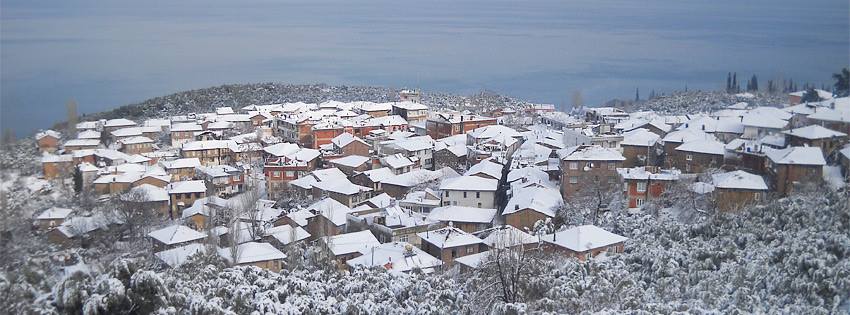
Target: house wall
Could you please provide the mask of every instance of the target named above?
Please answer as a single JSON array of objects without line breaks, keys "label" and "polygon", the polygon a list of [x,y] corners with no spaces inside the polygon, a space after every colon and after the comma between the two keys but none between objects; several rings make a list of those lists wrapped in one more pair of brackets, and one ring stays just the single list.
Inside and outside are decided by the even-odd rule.
[{"label": "house wall", "polygon": [[[653,165],[656,158],[655,150],[653,147],[639,146],[625,145],[621,145],[623,150],[622,155],[627,159],[622,163],[622,167],[626,168],[630,168],[638,166]],[[642,162],[640,157],[644,158]]]},{"label": "house wall", "polygon": [[59,139],[51,136],[45,136],[37,141],[37,145],[40,151],[53,153],[58,149],[59,143]]},{"label": "house wall", "polygon": [[[561,187],[562,197],[566,200],[580,194],[594,191],[599,188],[605,191],[612,189],[620,183],[616,168],[622,167],[621,161],[590,161],[594,167],[585,170],[588,161],[571,161],[561,160]],[[571,162],[578,162],[577,169],[571,169]],[[574,178],[576,182],[572,182]]]},{"label": "house wall", "polygon": [[370,147],[368,144],[357,141],[353,141],[340,149],[341,153],[341,157],[350,156],[348,155],[370,156]]},{"label": "house wall", "polygon": [[771,164],[769,170],[769,175],[773,188],[782,195],[787,195],[793,192],[795,184],[816,184],[823,181],[823,167],[816,165],[781,165]]},{"label": "house wall", "polygon": [[[702,173],[711,168],[718,168],[724,165],[724,156],[711,154],[679,151],[677,149],[673,157],[672,167],[680,170],[684,173]],[[687,160],[690,154],[691,159]]]},{"label": "house wall", "polygon": [[714,193],[717,206],[721,211],[733,211],[747,205],[752,204],[765,197],[764,195],[765,191],[738,189],[716,188]]},{"label": "house wall", "polygon": [[533,229],[536,222],[539,221],[544,221],[550,217],[540,212],[529,209],[524,209],[519,211],[512,213],[506,216],[506,224],[510,225],[517,228],[521,230],[529,230]]},{"label": "house wall", "polygon": [[169,195],[171,207],[171,218],[180,218],[182,214],[182,210],[186,208],[191,206],[197,199],[203,198],[206,196],[205,192],[196,192],[192,193],[170,193]]},{"label": "house wall", "polygon": [[434,152],[433,156],[434,170],[443,169],[441,168],[448,167],[457,170],[465,170],[467,167],[467,160],[466,156],[462,156],[458,157],[448,150],[447,149],[443,149]]},{"label": "house wall", "polygon": [[[443,206],[452,205],[492,209],[496,208],[495,203],[495,191],[470,191],[444,190],[442,193],[441,203]],[[465,192],[466,197],[463,196]]]}]

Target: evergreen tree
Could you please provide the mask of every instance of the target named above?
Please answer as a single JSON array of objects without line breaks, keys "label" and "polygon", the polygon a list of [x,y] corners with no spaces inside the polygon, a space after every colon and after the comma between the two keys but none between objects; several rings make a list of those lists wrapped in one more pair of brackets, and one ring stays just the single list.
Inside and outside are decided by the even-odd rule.
[{"label": "evergreen tree", "polygon": [[731,76],[731,72],[728,72],[727,75],[726,85],[726,89],[727,93],[730,92],[731,92],[732,83],[731,82],[732,78]]},{"label": "evergreen tree", "polygon": [[757,76],[755,75],[753,75],[751,79],[751,90],[753,91],[757,91],[759,90]]},{"label": "evergreen tree", "polygon": [[83,188],[83,181],[82,174],[79,167],[75,167],[74,170],[73,178],[74,184],[74,191],[78,194],[82,192]]},{"label": "evergreen tree", "polygon": [[822,100],[818,94],[817,91],[815,91],[814,87],[808,87],[803,95],[801,99],[801,102],[818,102]]},{"label": "evergreen tree", "polygon": [[735,92],[737,93],[739,89],[738,90],[737,76],[737,72],[733,73],[732,82],[732,86],[733,92]]},{"label": "evergreen tree", "polygon": [[636,88],[635,100],[636,102],[640,101],[639,88]]},{"label": "evergreen tree", "polygon": [[850,68],[845,67],[838,73],[833,74],[833,78],[835,79],[834,88],[833,92],[839,97],[843,97],[850,96]]}]

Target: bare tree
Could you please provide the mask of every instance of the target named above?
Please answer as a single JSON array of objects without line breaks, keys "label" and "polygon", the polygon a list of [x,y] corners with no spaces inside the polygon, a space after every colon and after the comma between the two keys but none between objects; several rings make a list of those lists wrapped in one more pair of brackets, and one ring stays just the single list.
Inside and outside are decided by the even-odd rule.
[{"label": "bare tree", "polygon": [[148,195],[147,191],[135,189],[124,193],[118,196],[117,206],[114,215],[118,216],[118,219],[123,222],[121,230],[123,237],[127,237],[131,240],[137,240],[144,237],[157,220],[157,212],[156,207]]}]

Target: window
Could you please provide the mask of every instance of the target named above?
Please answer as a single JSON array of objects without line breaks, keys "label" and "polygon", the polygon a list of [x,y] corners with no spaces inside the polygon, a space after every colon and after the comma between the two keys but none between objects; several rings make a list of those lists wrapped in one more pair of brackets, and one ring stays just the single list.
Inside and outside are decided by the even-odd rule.
[{"label": "window", "polygon": [[692,154],[687,154],[686,156],[686,160],[690,161],[694,159],[693,158]]},{"label": "window", "polygon": [[456,258],[457,257],[457,253],[455,249],[452,249],[451,252],[451,256],[452,258]]},{"label": "window", "polygon": [[570,162],[569,165],[569,169],[576,170],[578,169],[578,162]]},{"label": "window", "polygon": [[406,235],[401,235],[398,240],[401,242],[408,242],[409,240],[409,236],[405,234]]},{"label": "window", "polygon": [[466,248],[466,252],[467,254],[471,254],[474,253],[474,247],[470,246]]},{"label": "window", "polygon": [[293,171],[286,171],[285,174],[286,177],[291,177],[295,176],[295,172]]},{"label": "window", "polygon": [[637,207],[642,207],[644,205],[645,201],[643,198],[638,198],[637,197],[636,202]]},{"label": "window", "polygon": [[646,190],[646,182],[638,182],[637,185],[637,191],[640,192],[645,192]]},{"label": "window", "polygon": [[476,198],[481,198],[480,195],[481,197],[480,193],[481,192],[476,192]]},{"label": "window", "polygon": [[615,170],[616,166],[616,163],[612,162],[611,162],[609,163],[608,164],[608,170]]},{"label": "window", "polygon": [[445,191],[444,194],[445,197],[449,197],[449,191]]},{"label": "window", "polygon": [[279,171],[273,171],[273,177],[280,177],[281,172]]},{"label": "window", "polygon": [[465,190],[463,193],[463,198],[467,198],[467,193]]},{"label": "window", "polygon": [[482,203],[480,202],[478,202],[477,205],[478,208],[482,208]]},{"label": "window", "polygon": [[754,200],[757,201],[761,200],[761,193],[757,193],[759,192],[755,193],[754,194]]},{"label": "window", "polygon": [[577,184],[578,182],[578,177],[576,176],[573,176],[569,177],[569,183],[572,184]]},{"label": "window", "polygon": [[628,184],[629,183],[625,182],[623,184],[623,191],[626,192],[628,191]]}]

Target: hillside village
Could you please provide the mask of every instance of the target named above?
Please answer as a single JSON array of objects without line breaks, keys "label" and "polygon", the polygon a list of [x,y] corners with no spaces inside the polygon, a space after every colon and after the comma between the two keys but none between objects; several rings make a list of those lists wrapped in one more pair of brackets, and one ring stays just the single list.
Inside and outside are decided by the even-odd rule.
[{"label": "hillside village", "polygon": [[33,137],[40,156],[41,174],[30,181],[34,190],[77,196],[74,206],[53,205],[34,212],[31,230],[51,243],[57,265],[84,266],[86,262],[69,252],[94,245],[102,235],[121,231],[120,239],[139,239],[165,269],[193,263],[197,256],[215,256],[232,266],[255,266],[275,273],[297,268],[292,256],[305,256],[308,251],[326,257],[327,268],[352,274],[363,268],[378,268],[394,274],[428,274],[473,272],[507,257],[542,254],[580,262],[604,260],[639,247],[640,230],[605,227],[601,222],[614,214],[639,216],[661,212],[681,218],[731,214],[775,200],[824,187],[837,192],[845,187],[850,170],[850,99],[819,90],[819,102],[800,102],[804,92],[789,94],[783,104],[752,106],[745,94],[713,111],[674,114],[651,111],[626,111],[614,107],[576,108],[567,114],[548,104],[515,104],[473,112],[424,105],[418,90],[400,90],[396,102],[353,101],[296,102],[215,108],[212,112],[189,113],[139,120],[122,118],[81,121],[67,131],[42,130]]}]

